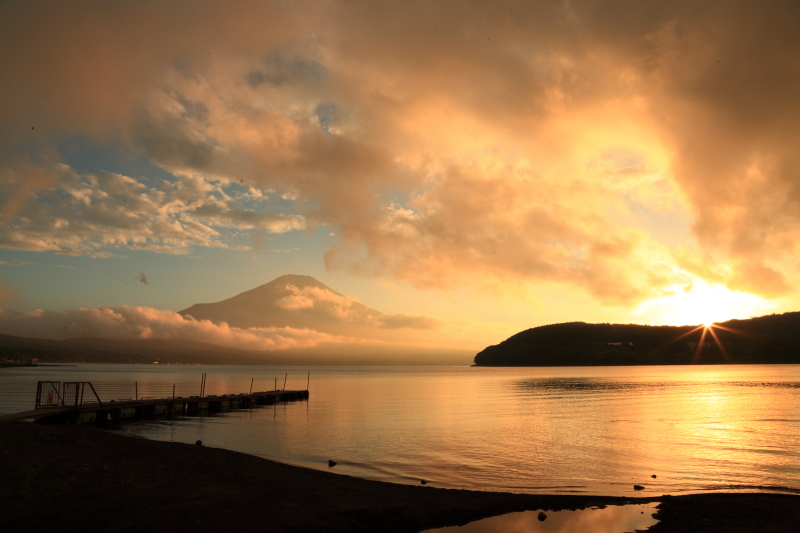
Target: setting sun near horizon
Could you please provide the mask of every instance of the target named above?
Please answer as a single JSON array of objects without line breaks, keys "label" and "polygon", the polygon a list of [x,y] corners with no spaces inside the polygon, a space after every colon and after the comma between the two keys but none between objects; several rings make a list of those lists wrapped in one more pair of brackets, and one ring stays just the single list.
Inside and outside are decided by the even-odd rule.
[{"label": "setting sun near horizon", "polygon": [[689,288],[677,288],[675,293],[643,302],[638,311],[649,316],[657,317],[655,323],[667,325],[702,325],[707,327],[715,323],[733,319],[749,318],[763,314],[773,307],[773,303],[754,295],[731,290],[718,284],[712,284],[696,279]]}]

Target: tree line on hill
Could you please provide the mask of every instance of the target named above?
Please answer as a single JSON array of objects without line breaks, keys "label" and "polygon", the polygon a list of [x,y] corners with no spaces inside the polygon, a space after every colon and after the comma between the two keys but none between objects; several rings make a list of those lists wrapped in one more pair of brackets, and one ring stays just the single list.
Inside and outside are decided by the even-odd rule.
[{"label": "tree line on hill", "polygon": [[497,345],[489,346],[477,354],[474,361],[476,366],[594,366],[704,364],[740,364],[769,363],[800,364],[800,312],[769,315],[742,320],[731,320],[706,328],[699,326],[653,326],[633,324],[590,324],[582,322],[561,323],[532,328],[516,334]]}]

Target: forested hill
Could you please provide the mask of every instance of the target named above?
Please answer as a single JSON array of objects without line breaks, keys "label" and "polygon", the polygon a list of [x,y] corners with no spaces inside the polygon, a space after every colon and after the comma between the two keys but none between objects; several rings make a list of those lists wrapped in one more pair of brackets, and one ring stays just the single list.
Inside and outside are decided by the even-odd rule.
[{"label": "forested hill", "polygon": [[[514,335],[497,345],[489,346],[475,356],[476,366],[580,366],[694,364],[800,363],[800,311],[763,316],[744,320],[732,320],[715,324],[702,340],[704,328],[696,326],[653,326],[630,324],[592,324],[577,322],[548,325],[529,329]],[[717,335],[718,344],[711,332]]]}]

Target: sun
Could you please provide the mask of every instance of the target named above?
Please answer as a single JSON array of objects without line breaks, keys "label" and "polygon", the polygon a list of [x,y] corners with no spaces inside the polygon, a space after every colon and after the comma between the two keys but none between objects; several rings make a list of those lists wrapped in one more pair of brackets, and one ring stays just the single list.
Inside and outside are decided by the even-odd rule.
[{"label": "sun", "polygon": [[735,318],[747,318],[765,313],[772,306],[770,302],[752,294],[734,291],[719,284],[711,284],[697,278],[688,291],[680,287],[675,287],[673,294],[643,302],[636,313],[650,318],[652,322],[668,325],[701,325],[707,329],[714,324]]}]

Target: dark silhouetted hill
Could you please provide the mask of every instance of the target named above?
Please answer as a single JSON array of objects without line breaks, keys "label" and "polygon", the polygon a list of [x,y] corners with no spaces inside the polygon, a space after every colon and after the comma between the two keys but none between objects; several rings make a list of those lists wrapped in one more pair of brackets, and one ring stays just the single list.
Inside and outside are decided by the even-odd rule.
[{"label": "dark silhouetted hill", "polygon": [[702,364],[800,363],[800,311],[762,316],[744,320],[731,320],[717,324],[703,336],[704,328],[696,326],[653,326],[630,324],[592,324],[577,322],[548,325],[529,329],[514,335],[497,345],[489,346],[476,355],[474,361],[477,366],[594,366],[627,365]]}]

